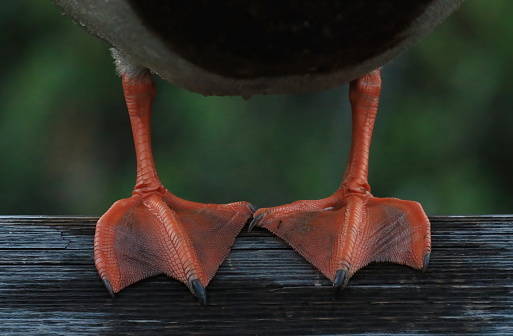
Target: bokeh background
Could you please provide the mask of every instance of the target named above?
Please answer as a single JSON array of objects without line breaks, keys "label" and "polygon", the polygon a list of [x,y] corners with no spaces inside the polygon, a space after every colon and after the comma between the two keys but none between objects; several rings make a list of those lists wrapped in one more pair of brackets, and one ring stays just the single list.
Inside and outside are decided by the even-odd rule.
[{"label": "bokeh background", "polygon": [[[508,213],[513,212],[513,50],[513,0],[467,0],[460,9],[433,34],[385,67],[383,74],[384,86],[371,154],[370,182],[375,196],[392,196],[421,202],[429,215]],[[63,16],[48,0],[3,1],[0,5],[0,62],[2,66],[0,87],[0,215],[35,214],[101,215],[115,200],[130,196],[135,180],[135,160],[129,123],[120,84],[106,43],[92,36]],[[258,206],[280,205],[299,199],[314,199],[328,196],[338,187],[345,167],[350,137],[350,115],[346,86],[315,94],[279,96],[256,96],[247,101],[237,97],[206,97],[188,92],[162,80],[157,80],[158,94],[154,107],[154,153],[161,178],[168,189],[181,197],[195,201],[218,203],[246,200]]]}]

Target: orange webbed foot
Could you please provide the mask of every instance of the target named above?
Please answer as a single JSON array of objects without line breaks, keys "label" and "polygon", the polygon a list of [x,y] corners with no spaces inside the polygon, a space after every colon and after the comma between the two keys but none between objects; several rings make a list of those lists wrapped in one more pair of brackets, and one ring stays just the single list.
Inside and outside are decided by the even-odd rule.
[{"label": "orange webbed foot", "polygon": [[287,205],[265,209],[258,209],[249,227],[258,226],[266,228],[287,242],[316,267],[338,287],[344,286],[355,272],[371,262],[391,262],[408,265],[415,268],[423,269],[427,267],[431,247],[430,238],[430,223],[419,203],[391,198],[376,198],[371,195],[367,180],[368,172],[368,159],[373,128],[376,116],[381,86],[380,70],[378,69],[351,82],[350,87],[350,97],[353,121],[352,141],[348,164],[341,186],[336,193],[326,199],[311,201],[299,201]]},{"label": "orange webbed foot", "polygon": [[339,193],[323,200],[301,201],[278,207],[260,209],[254,214],[255,218],[251,225],[265,228],[284,240],[332,281],[334,286],[343,287],[355,272],[372,262],[390,262],[407,265],[419,269],[426,268],[430,250],[430,227],[428,219],[419,203],[391,198],[376,198],[368,194],[359,194],[351,193],[344,196]]},{"label": "orange webbed foot", "polygon": [[248,202],[224,204],[201,204],[183,200],[166,191],[162,193],[154,192],[143,196],[137,195],[117,202],[98,220],[95,237],[95,261],[99,274],[111,295],[140,280],[158,274],[165,274],[182,282],[204,303],[206,298],[204,289],[228,254],[237,236],[252,214],[254,209]]},{"label": "orange webbed foot", "polygon": [[178,198],[165,189],[158,177],[151,149],[151,106],[156,92],[151,74],[148,70],[131,65],[120,52],[113,51],[117,66],[122,78],[122,83],[131,123],[136,153],[137,177],[132,197],[117,202],[98,220],[95,236],[95,264],[106,288],[112,296],[127,286],[145,278],[159,274],[165,274],[182,282],[205,304],[206,299],[205,288],[229,252],[234,240],[255,210],[251,204],[244,202],[225,204],[204,204],[191,202]]}]

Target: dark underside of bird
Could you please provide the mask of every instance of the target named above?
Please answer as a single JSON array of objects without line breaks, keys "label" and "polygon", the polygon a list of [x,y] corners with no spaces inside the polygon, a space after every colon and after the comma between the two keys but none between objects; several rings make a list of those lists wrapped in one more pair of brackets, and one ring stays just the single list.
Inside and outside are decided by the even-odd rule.
[{"label": "dark underside of bird", "polygon": [[[101,278],[111,295],[140,280],[158,274],[166,274],[184,283],[202,302],[206,302],[206,287],[227,255],[238,234],[246,224],[267,229],[287,242],[338,287],[343,287],[354,273],[371,262],[393,262],[425,270],[429,261],[431,238],[429,221],[421,206],[416,202],[374,197],[367,182],[369,151],[381,88],[380,68],[429,33],[460,5],[461,0],[383,1],[368,0],[273,1],[219,1],[93,0],[54,0],[64,13],[113,46],[113,54],[122,83],[133,132],[137,162],[137,180],[132,196],[115,203],[98,221],[95,238],[95,262]],[[150,118],[155,89],[152,78],[153,73],[185,89],[207,95],[229,95],[282,94],[318,91],[348,83],[353,122],[352,141],[348,164],[339,189],[326,199],[300,201],[275,207],[258,209],[246,201],[223,204],[201,204],[179,198],[165,188],[159,180],[152,156]]]}]

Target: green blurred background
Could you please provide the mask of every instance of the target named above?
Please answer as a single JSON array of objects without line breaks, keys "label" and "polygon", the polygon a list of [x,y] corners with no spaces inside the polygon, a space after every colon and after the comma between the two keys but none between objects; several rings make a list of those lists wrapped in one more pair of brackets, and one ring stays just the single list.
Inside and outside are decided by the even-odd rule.
[{"label": "green blurred background", "polygon": [[[513,136],[510,129],[513,124],[513,0],[467,0],[460,9],[432,35],[384,68],[384,86],[371,155],[370,181],[374,195],[398,197],[422,202],[428,215],[513,213]],[[0,214],[52,214],[101,215],[115,200],[130,196],[135,180],[135,161],[129,123],[119,80],[114,71],[107,44],[91,36],[60,13],[48,0],[3,1],[0,7],[0,26],[2,77],[0,84]],[[246,200],[258,206],[280,205],[299,199],[314,199],[328,196],[337,188],[343,173],[350,140],[350,115],[346,86],[316,94],[279,96],[256,96],[247,101],[237,97],[205,97],[185,91],[162,80],[157,80],[158,94],[154,108],[154,147],[156,162],[161,178],[168,189],[181,197],[195,201],[218,203]]]}]

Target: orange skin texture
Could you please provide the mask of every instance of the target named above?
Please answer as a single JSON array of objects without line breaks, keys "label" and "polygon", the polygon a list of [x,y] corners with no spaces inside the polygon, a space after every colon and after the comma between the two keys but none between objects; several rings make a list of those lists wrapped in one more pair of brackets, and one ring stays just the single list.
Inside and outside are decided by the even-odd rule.
[{"label": "orange skin texture", "polygon": [[246,202],[223,204],[201,204],[180,199],[165,189],[158,178],[152,154],[150,129],[151,105],[156,92],[149,71],[133,77],[122,75],[122,82],[132,127],[137,159],[137,178],[132,197],[116,202],[98,221],[95,237],[95,261],[97,269],[108,290],[115,293],[144,278],[163,273],[182,282],[195,292],[193,282],[198,281],[205,288],[229,252],[235,238],[248,220],[253,216],[252,225],[266,228],[287,242],[333,282],[343,270],[342,286],[357,271],[371,262],[394,262],[420,269],[426,267],[431,248],[430,223],[419,203],[391,198],[377,198],[372,196],[367,180],[369,151],[374,123],[376,117],[381,86],[379,69],[351,82],[350,92],[353,120],[352,142],[348,164],[342,183],[334,194],[324,199],[299,201],[287,205],[260,209],[253,214],[254,207]]},{"label": "orange skin texture", "polygon": [[122,75],[122,82],[132,128],[137,160],[137,178],[132,197],[118,201],[99,219],[96,229],[94,254],[97,269],[108,290],[115,293],[140,280],[158,274],[165,274],[184,283],[194,292],[193,281],[198,280],[202,286],[206,287],[227,255],[236,237],[253,213],[253,208],[248,202],[239,202],[227,204],[204,204],[192,202],[181,199],[167,191],[159,180],[152,155],[150,124],[152,102],[155,95],[155,88],[150,74],[146,71],[134,77]]},{"label": "orange skin texture", "polygon": [[430,222],[419,203],[410,201],[405,201],[394,198],[377,198],[372,196],[367,179],[369,151],[374,124],[377,112],[381,85],[380,70],[378,69],[351,82],[349,94],[352,108],[353,124],[352,141],[349,160],[342,183],[336,192],[326,199],[298,201],[286,205],[269,208],[262,208],[255,212],[252,226],[264,227],[283,239],[332,281],[335,281],[337,271],[343,271],[345,275],[344,284],[357,271],[371,262],[392,262],[406,265],[419,269],[426,268],[431,248]]}]

